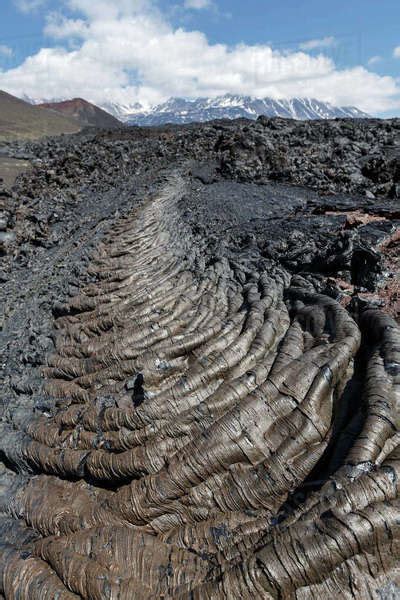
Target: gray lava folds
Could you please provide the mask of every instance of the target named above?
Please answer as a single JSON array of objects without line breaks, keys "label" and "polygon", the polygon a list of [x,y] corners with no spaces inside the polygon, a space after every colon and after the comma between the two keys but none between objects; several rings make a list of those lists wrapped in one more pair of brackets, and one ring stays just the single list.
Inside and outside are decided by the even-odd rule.
[{"label": "gray lava folds", "polygon": [[400,121],[337,121],[305,123],[263,118],[254,123],[244,121],[79,134],[35,143],[7,143],[1,152],[32,162],[32,171],[19,176],[14,186],[0,189],[0,238],[2,298],[0,461],[0,598],[7,600],[255,599],[284,600],[395,598],[400,591],[400,417],[399,243]]}]

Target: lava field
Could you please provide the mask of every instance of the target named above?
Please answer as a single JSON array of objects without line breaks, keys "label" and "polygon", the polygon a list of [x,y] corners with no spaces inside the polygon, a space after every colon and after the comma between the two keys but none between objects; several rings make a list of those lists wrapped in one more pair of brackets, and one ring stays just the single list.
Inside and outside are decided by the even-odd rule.
[{"label": "lava field", "polygon": [[260,118],[256,123],[243,120],[196,125],[92,131],[35,142],[7,142],[0,145],[0,153],[10,161],[29,161],[31,169],[0,189],[1,374],[0,467],[0,597],[6,600],[257,599],[273,600],[352,599],[392,600],[400,596],[400,332],[399,328],[400,162],[400,120],[344,120],[305,122]]}]

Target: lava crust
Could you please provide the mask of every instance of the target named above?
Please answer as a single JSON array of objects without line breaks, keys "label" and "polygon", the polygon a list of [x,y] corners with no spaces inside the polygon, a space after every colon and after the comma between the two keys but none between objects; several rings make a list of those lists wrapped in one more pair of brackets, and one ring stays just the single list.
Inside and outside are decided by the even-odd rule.
[{"label": "lava crust", "polygon": [[[392,598],[400,591],[399,433],[400,335],[398,324],[399,161],[397,153],[399,123],[370,121],[297,124],[289,121],[260,119],[257,123],[244,122],[89,133],[37,143],[6,145],[9,156],[30,158],[34,170],[19,177],[13,188],[1,190],[3,321],[2,326],[3,382],[0,429],[0,595],[7,600],[247,599],[284,600]],[[374,152],[359,164],[364,180],[334,177],[330,188],[318,170],[322,151],[336,146],[339,131],[343,139],[328,168],[337,174],[349,168],[349,154]],[[291,170],[296,154],[303,162]]]}]

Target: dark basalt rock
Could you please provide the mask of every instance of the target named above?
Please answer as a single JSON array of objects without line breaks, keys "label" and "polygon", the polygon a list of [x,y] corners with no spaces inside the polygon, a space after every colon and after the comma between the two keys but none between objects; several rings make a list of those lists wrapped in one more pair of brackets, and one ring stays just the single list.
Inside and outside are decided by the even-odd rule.
[{"label": "dark basalt rock", "polygon": [[400,471],[398,438],[399,330],[395,320],[398,283],[400,209],[392,187],[399,184],[398,157],[400,122],[370,120],[303,123],[280,119],[258,120],[80,134],[33,143],[10,143],[3,147],[8,154],[27,157],[35,166],[0,197],[1,288],[0,493],[0,592],[6,600],[139,598],[254,599],[335,597],[384,598],[396,591],[399,554],[398,512]]}]

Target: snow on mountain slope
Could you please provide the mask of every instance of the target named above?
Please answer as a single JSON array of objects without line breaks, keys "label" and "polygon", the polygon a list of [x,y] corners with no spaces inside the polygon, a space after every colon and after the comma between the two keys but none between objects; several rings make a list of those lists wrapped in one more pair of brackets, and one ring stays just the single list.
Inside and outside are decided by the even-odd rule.
[{"label": "snow on mountain slope", "polygon": [[145,112],[143,107],[140,103],[126,104],[120,104],[112,102],[101,103],[101,108],[121,121],[125,122],[129,119],[136,114],[144,114]]},{"label": "snow on mountain slope", "polygon": [[[147,110],[139,103],[130,103],[120,104],[113,102],[107,102],[97,105],[124,123],[135,125],[161,125],[167,123],[178,123],[203,122],[216,119],[231,119],[242,118],[255,119],[259,116],[290,118],[300,120],[306,120],[340,118],[366,118],[370,116],[353,106],[338,107],[326,102],[311,98],[297,98],[276,100],[271,98],[259,99],[242,95],[225,94],[225,95],[213,98],[200,98],[194,99],[172,98]],[[58,102],[65,99],[53,99],[52,102]],[[28,98],[24,98],[32,103],[37,103]],[[40,103],[47,102],[44,98]]]},{"label": "snow on mountain slope", "polygon": [[199,98],[192,100],[181,98],[171,98],[165,102],[145,112],[139,104],[131,106],[122,106],[107,104],[103,104],[102,107],[126,123],[140,125],[159,125],[167,123],[178,123],[201,122],[216,119],[227,119],[244,118],[255,119],[260,115],[271,117],[283,117],[303,120],[310,119],[349,118],[365,118],[369,116],[354,107],[337,107],[325,102],[309,98],[295,98],[288,100],[275,100],[270,98],[258,99],[246,96],[227,94],[216,98]]}]

